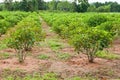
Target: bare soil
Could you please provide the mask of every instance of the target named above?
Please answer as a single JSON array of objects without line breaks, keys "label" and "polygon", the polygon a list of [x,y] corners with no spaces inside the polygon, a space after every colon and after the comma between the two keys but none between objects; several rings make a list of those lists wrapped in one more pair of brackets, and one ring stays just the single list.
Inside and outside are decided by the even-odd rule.
[{"label": "bare soil", "polygon": [[[119,79],[120,79],[120,59],[116,60],[111,60],[99,58],[96,58],[94,63],[89,63],[87,60],[87,59],[86,55],[82,54],[76,54],[76,53],[72,47],[68,44],[66,40],[59,38],[57,34],[55,34],[52,30],[51,32],[51,27],[49,27],[46,23],[46,22],[41,19],[42,21],[42,27],[46,34],[46,40],[43,42],[42,42],[44,46],[35,46],[27,57],[24,63],[22,64],[18,63],[16,56],[14,56],[10,58],[2,60],[0,60],[0,71],[4,70],[5,69],[15,70],[18,69],[23,70],[29,73],[34,72],[46,73],[47,72],[53,72],[60,76],[61,79],[63,80],[66,78],[70,78],[76,76],[84,77],[87,76],[91,76],[96,77],[102,80]],[[51,49],[49,45],[48,47],[47,41],[51,40],[49,39],[59,39],[59,42],[63,44],[64,46],[64,47],[56,51]],[[120,45],[119,41],[116,41],[110,49],[107,49],[114,53],[120,55]],[[59,54],[60,53],[69,53],[71,56],[71,58],[66,60],[62,60],[58,59],[57,54]],[[5,50],[0,50],[0,53],[5,53],[3,52],[10,53],[10,55],[14,54],[18,54],[12,49],[3,49]],[[36,57],[41,54],[44,54],[49,56],[49,59],[44,60],[36,58]]]}]

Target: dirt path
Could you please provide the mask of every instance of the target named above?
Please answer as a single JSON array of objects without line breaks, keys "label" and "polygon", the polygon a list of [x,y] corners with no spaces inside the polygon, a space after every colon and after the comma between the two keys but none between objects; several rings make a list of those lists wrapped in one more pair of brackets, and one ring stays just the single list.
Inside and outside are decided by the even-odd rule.
[{"label": "dirt path", "polygon": [[42,25],[41,23],[41,25],[43,30],[46,34],[46,39],[51,38],[57,37],[58,35],[53,32],[52,31],[50,26],[48,26],[48,24],[41,18]]}]

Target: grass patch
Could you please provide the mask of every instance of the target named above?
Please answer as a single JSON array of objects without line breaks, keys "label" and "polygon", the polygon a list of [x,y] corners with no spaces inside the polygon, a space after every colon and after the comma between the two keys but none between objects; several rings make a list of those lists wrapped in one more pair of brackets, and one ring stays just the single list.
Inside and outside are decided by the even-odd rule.
[{"label": "grass patch", "polygon": [[39,59],[44,59],[42,60],[49,59],[49,56],[44,54],[41,54],[36,57]]},{"label": "grass patch", "polygon": [[6,34],[4,37],[0,37],[0,50],[8,48],[7,45],[8,40],[6,36]]},{"label": "grass patch", "polygon": [[110,59],[110,60],[115,59],[120,59],[120,56],[116,54],[111,53],[107,51],[98,51],[96,54],[97,57],[101,58]]},{"label": "grass patch", "polygon": [[60,40],[56,38],[57,39],[45,39],[45,41],[43,41],[39,43],[39,42],[35,44],[36,46],[43,47],[49,47],[54,51],[56,51],[60,49],[64,48],[64,44],[60,42]]},{"label": "grass patch", "polygon": [[5,59],[7,59],[11,57],[12,56],[8,53],[0,53],[0,60]]},{"label": "grass patch", "polygon": [[25,71],[20,69],[12,70],[9,68],[4,69],[1,73],[1,76],[0,77],[4,79],[1,80],[18,80],[16,79],[14,78],[21,76],[19,77],[24,77],[26,73]]},{"label": "grass patch", "polygon": [[9,75],[4,77],[3,80],[58,80],[58,78],[56,74],[52,73],[45,73],[44,75],[40,75],[39,73],[28,74],[22,73],[23,74],[13,75]]},{"label": "grass patch", "polygon": [[8,48],[7,47],[7,46],[5,42],[0,41],[0,50]]},{"label": "grass patch", "polygon": [[65,60],[69,59],[71,56],[70,54],[66,53],[57,53],[57,57],[60,59]]},{"label": "grass patch", "polygon": [[57,40],[48,40],[48,42],[47,42],[49,47],[53,50],[58,50],[63,48],[64,47],[62,43],[61,43]]},{"label": "grass patch", "polygon": [[41,80],[58,80],[57,75],[54,73],[47,73],[43,75]]},{"label": "grass patch", "polygon": [[66,80],[98,80],[98,79],[91,77],[83,77],[85,78],[78,77],[74,77]]},{"label": "grass patch", "polygon": [[35,46],[42,47],[47,47],[47,43],[44,41],[39,42],[35,43]]},{"label": "grass patch", "polygon": [[71,79],[67,79],[70,80],[83,80],[79,77],[74,77]]}]

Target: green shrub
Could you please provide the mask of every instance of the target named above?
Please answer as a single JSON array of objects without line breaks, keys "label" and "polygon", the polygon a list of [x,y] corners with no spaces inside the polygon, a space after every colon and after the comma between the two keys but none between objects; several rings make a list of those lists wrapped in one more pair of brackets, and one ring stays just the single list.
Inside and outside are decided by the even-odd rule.
[{"label": "green shrub", "polygon": [[20,12],[1,12],[0,15],[2,19],[0,19],[0,35],[7,33],[6,32],[10,27],[14,27],[17,23],[23,19],[23,17],[29,16],[27,15],[30,13]]},{"label": "green shrub", "polygon": [[87,22],[90,27],[96,27],[96,26],[101,24],[102,23],[106,22],[107,20],[107,18],[103,15],[93,15],[95,16],[91,16],[88,20]]},{"label": "green shrub", "polygon": [[29,16],[23,20],[17,25],[16,26],[15,28],[11,29],[9,33],[8,33],[10,37],[8,40],[8,47],[13,48],[17,51],[19,60],[19,62],[24,62],[26,55],[26,51],[30,51],[28,50],[31,49],[33,47],[34,43],[39,41],[43,40],[44,36],[43,38],[44,35],[43,35],[40,23],[40,20],[38,24],[38,21],[39,19],[36,20],[37,13],[36,16],[34,13],[34,16],[32,15]]},{"label": "green shrub", "polygon": [[112,40],[112,37],[108,32],[100,30],[94,29],[87,29],[89,30],[83,29],[81,33],[80,31],[80,33],[75,35],[70,39],[71,43],[75,48],[76,51],[77,49],[77,52],[81,52],[87,55],[88,57],[89,62],[93,62],[95,55],[98,50],[102,50],[107,47],[108,47]]},{"label": "green shrub", "polygon": [[96,56],[102,58],[109,59],[113,60],[111,59],[120,59],[120,56],[106,51],[98,51],[96,54]]},{"label": "green shrub", "polygon": [[3,59],[7,59],[11,57],[12,56],[8,53],[0,53],[0,60]]},{"label": "green shrub", "polygon": [[108,21],[96,27],[98,29],[107,31],[111,33],[111,35],[116,36],[114,35],[119,35],[120,34],[119,30],[120,32],[120,25],[119,21]]},{"label": "green shrub", "polygon": [[0,35],[5,34],[5,32],[7,31],[7,27],[11,24],[10,23],[4,20],[0,20]]},{"label": "green shrub", "polygon": [[13,48],[17,51],[20,63],[21,62],[25,59],[26,54],[22,54],[24,53],[24,50],[25,52],[27,48],[28,49],[32,47],[35,41],[35,33],[28,28],[22,28],[18,30],[16,30],[12,35],[11,33],[11,38],[10,38],[8,43],[8,47]]},{"label": "green shrub", "polygon": [[0,15],[0,20],[5,18],[4,17],[3,15]]}]

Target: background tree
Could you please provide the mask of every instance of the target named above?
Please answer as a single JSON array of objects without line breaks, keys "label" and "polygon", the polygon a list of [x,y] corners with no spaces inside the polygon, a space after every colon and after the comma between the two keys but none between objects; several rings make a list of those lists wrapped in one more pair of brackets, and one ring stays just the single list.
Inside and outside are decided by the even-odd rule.
[{"label": "background tree", "polygon": [[86,12],[88,7],[89,7],[89,5],[88,0],[75,0],[78,5],[77,7],[77,11],[80,12]]},{"label": "background tree", "polygon": [[28,4],[27,0],[22,0],[20,3],[20,10],[24,11],[28,11]]},{"label": "background tree", "polygon": [[0,3],[0,10],[1,12],[4,8],[4,4],[2,3]]},{"label": "background tree", "polygon": [[16,11],[16,10],[20,10],[20,2],[16,1],[13,3],[13,10]]},{"label": "background tree", "polygon": [[91,12],[120,12],[120,4],[119,4],[116,2],[104,2],[106,3],[97,2],[89,4],[88,0],[73,0],[72,2],[66,1],[54,0],[47,2],[46,2],[43,0],[22,0],[19,2],[15,1],[14,3],[12,0],[4,0],[4,6],[3,8],[3,3],[0,3],[0,10],[6,10],[13,11],[15,10],[28,11],[44,10],[52,10],[50,11],[58,10],[63,11],[78,12],[88,12],[86,11]]},{"label": "background tree", "polygon": [[24,0],[20,2],[20,9],[23,11],[34,11],[38,10],[38,1],[36,0]]},{"label": "background tree", "polygon": [[96,2],[90,5],[93,5],[98,9],[95,11],[100,12],[120,12],[120,4],[119,4],[116,2],[106,2],[104,3]]},{"label": "background tree", "polygon": [[110,7],[111,5],[111,7],[110,11],[113,12],[120,12],[120,5],[116,2],[112,3],[111,3]]},{"label": "background tree", "polygon": [[97,12],[110,12],[110,6],[108,5],[106,6],[101,6],[96,9]]},{"label": "background tree", "polygon": [[77,10],[77,3],[76,2],[72,2],[72,7],[74,12],[78,11]]},{"label": "background tree", "polygon": [[57,10],[57,8],[58,0],[52,0],[52,1],[48,3],[49,10]]},{"label": "background tree", "polygon": [[104,5],[105,4],[98,2],[96,2],[91,5],[93,5],[97,8]]},{"label": "background tree", "polygon": [[37,0],[38,2],[38,9],[40,10],[44,10],[48,9],[47,2],[44,2],[44,0]]},{"label": "background tree", "polygon": [[37,11],[38,9],[38,0],[32,0],[32,11]]},{"label": "background tree", "polygon": [[64,11],[71,11],[71,12],[75,11],[75,5],[71,3],[70,3],[67,1],[62,1],[58,3],[57,6],[57,10]]},{"label": "background tree", "polygon": [[89,12],[96,12],[96,7],[94,5],[90,5],[87,10]]},{"label": "background tree", "polygon": [[13,0],[4,0],[4,9],[10,11],[12,10],[12,4]]}]

